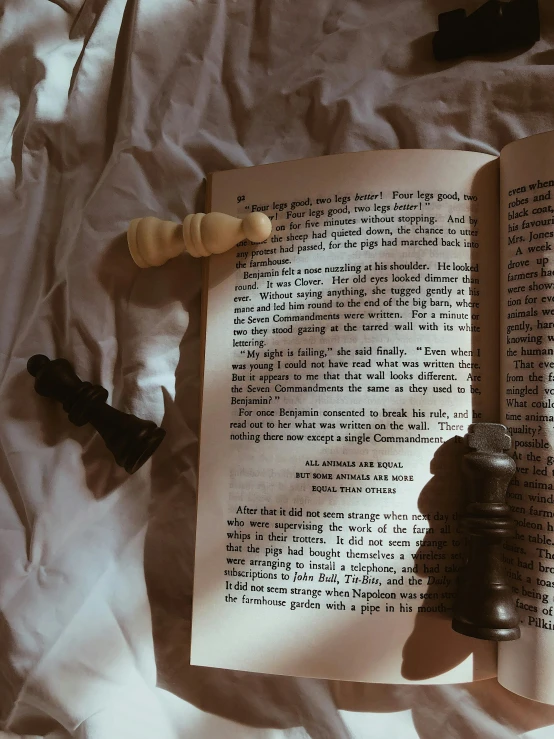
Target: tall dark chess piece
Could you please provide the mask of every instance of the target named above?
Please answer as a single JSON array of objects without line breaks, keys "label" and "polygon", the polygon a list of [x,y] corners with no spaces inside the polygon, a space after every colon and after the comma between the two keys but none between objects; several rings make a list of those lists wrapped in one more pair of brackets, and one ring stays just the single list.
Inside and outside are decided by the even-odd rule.
[{"label": "tall dark chess piece", "polygon": [[36,354],[29,359],[27,365],[28,372],[35,378],[35,390],[39,395],[56,400],[62,404],[72,424],[80,426],[90,423],[99,433],[118,464],[131,474],[137,471],[151,456],[165,437],[165,431],[157,426],[154,422],[140,419],[134,415],[119,411],[107,404],[108,391],[101,386],[81,381],[68,361],[64,359],[49,360],[45,355]]},{"label": "tall dark chess piece", "polygon": [[457,632],[476,638],[497,641],[514,640],[520,638],[519,617],[502,560],[502,546],[504,541],[515,535],[515,524],[506,501],[507,487],[516,470],[515,461],[504,452],[510,448],[511,440],[504,425],[490,423],[471,424],[465,439],[471,451],[464,456],[463,467],[469,495],[469,502],[464,519],[465,530],[469,537],[469,554],[465,567],[460,576],[457,596],[454,602],[452,628]]}]

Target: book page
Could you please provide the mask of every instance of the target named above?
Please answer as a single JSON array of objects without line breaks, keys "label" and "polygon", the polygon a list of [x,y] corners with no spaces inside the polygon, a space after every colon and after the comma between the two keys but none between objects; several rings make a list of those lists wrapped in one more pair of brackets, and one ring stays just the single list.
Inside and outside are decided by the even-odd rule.
[{"label": "book page", "polygon": [[503,420],[512,435],[517,471],[514,481],[507,494],[517,525],[516,539],[506,543],[504,559],[521,616],[521,640],[501,645],[499,653],[499,680],[507,689],[533,699],[554,704],[554,517],[554,168],[554,134],[542,134],[512,144],[505,148],[501,157],[501,340],[504,344],[501,362]]},{"label": "book page", "polygon": [[262,672],[369,682],[461,682],[492,675],[497,665],[492,646],[452,632],[450,609],[465,551],[459,525],[461,436],[473,420],[498,420],[498,161],[489,156],[463,152],[393,151],[347,154],[218,173],[213,177],[211,209],[238,215],[264,211],[273,221],[273,236],[262,245],[244,244],[210,261],[202,421],[192,651],[192,664]]}]

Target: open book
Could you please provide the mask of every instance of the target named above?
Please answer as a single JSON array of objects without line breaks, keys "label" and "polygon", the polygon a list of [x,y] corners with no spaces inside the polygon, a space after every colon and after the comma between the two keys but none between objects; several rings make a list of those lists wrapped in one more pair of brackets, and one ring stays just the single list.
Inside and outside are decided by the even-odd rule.
[{"label": "open book", "polygon": [[[554,237],[554,134],[543,134],[508,145],[499,157],[459,151],[379,151],[336,155],[216,173],[211,177],[210,209],[240,215],[261,210],[273,220],[273,235],[263,245],[244,244],[209,261],[192,647],[192,664],[250,671],[365,682],[462,682],[494,676],[508,689],[537,700],[554,703]],[[505,423],[511,432],[518,473],[507,494],[517,525],[517,538],[506,544],[505,563],[521,615],[521,640],[496,645],[462,636],[451,630],[451,608],[465,551],[459,520],[465,504],[458,466],[468,425],[479,420]]]}]

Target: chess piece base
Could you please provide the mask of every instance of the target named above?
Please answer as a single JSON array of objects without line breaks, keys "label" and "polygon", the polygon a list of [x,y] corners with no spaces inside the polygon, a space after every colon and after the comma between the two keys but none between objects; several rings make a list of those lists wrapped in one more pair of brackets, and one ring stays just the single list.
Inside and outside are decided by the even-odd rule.
[{"label": "chess piece base", "polygon": [[498,641],[512,641],[520,638],[520,627],[506,628],[490,628],[477,626],[453,619],[452,624],[452,629],[458,633],[467,636],[483,640]]},{"label": "chess piece base", "polygon": [[128,451],[125,457],[120,464],[131,475],[141,468],[144,463],[148,461],[165,438],[165,431],[159,428],[153,423],[151,429],[145,429],[143,438],[141,444],[138,439],[133,442],[134,446],[133,449]]},{"label": "chess piece base", "polygon": [[127,237],[129,250],[133,260],[140,268],[146,268],[150,266],[142,257],[137,246],[137,229],[140,219],[133,219],[129,224]]}]

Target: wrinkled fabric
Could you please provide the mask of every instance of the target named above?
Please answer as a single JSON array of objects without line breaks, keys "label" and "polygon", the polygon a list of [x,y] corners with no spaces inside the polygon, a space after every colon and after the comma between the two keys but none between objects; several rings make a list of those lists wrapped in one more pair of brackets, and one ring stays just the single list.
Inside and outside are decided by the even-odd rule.
[{"label": "wrinkled fabric", "polygon": [[[414,148],[464,149],[496,154],[509,141],[554,128],[554,7],[541,1],[542,40],[527,51],[442,63],[432,60],[430,44],[438,13],[460,6],[459,0],[302,0],[0,0],[0,716],[1,738],[98,739],[209,737],[265,739],[466,738],[554,737],[554,709],[511,695],[494,681],[450,687],[364,685],[267,676],[189,666],[200,376],[200,262],[183,256],[156,270],[138,270],[127,253],[125,231],[131,218],[152,215],[177,221],[204,206],[204,177],[215,170],[359,149]],[[150,462],[131,478],[117,466],[91,427],[72,427],[60,406],[35,395],[25,362],[33,353],[67,357],[82,378],[105,385],[114,406],[162,424],[168,435]]]}]

